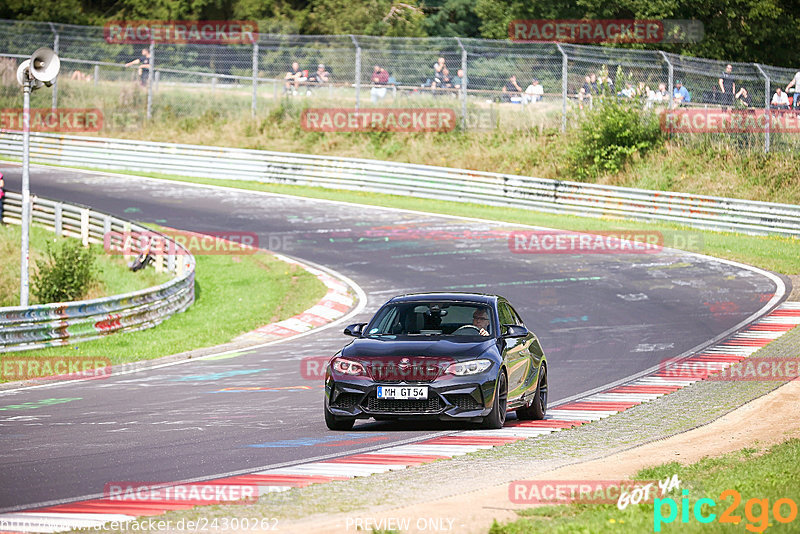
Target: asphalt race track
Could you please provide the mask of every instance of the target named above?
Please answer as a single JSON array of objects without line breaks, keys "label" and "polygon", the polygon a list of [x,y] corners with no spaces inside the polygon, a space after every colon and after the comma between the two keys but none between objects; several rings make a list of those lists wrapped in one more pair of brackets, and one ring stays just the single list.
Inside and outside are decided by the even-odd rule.
[{"label": "asphalt race track", "polygon": [[[32,168],[32,194],[85,205],[129,219],[196,231],[256,231],[262,247],[271,246],[288,255],[329,267],[358,283],[368,295],[366,312],[351,322],[366,321],[382,302],[395,294],[420,291],[476,291],[506,295],[539,337],[548,356],[551,404],[640,372],[711,340],[760,310],[778,290],[774,281],[749,269],[686,253],[666,251],[655,254],[512,254],[508,248],[507,225],[243,191],[193,187],[175,183],[37,167]],[[200,360],[106,379],[0,393],[0,512],[103,493],[104,484],[115,481],[165,481],[188,480],[238,471],[255,471],[282,464],[383,446],[457,428],[450,426],[358,422],[352,432],[328,432],[322,417],[322,381],[301,376],[302,358],[331,355],[348,341],[338,327],[220,359]],[[20,166],[0,163],[8,191],[20,190]],[[16,410],[2,407],[36,402],[32,409]]]}]

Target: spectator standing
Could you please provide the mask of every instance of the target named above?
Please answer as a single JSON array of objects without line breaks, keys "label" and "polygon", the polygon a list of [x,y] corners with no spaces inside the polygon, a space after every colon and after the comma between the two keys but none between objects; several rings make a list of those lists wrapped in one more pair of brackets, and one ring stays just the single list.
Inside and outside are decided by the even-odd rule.
[{"label": "spectator standing", "polygon": [[141,56],[125,64],[126,67],[137,65],[139,66],[138,73],[140,80],[141,87],[146,87],[148,83],[150,74],[151,62],[149,49],[143,48],[141,51]]},{"label": "spectator standing", "polygon": [[300,69],[299,63],[295,61],[292,64],[290,69],[285,76],[285,92],[289,92],[291,90],[293,95],[296,95],[301,82],[306,82],[308,79],[307,74],[308,73]]},{"label": "spectator standing", "polygon": [[511,75],[506,83],[502,89],[502,102],[512,102],[512,97],[519,97],[523,91],[521,87],[518,83],[515,75]]},{"label": "spectator standing", "polygon": [[387,92],[387,85],[389,81],[389,73],[384,69],[378,65],[373,66],[373,72],[371,77],[372,87],[370,93],[372,102],[375,103],[384,98]]},{"label": "spectator standing", "polygon": [[431,84],[431,89],[435,89],[437,86],[441,86],[442,82],[443,72],[446,68],[445,57],[439,57],[437,62],[433,66],[434,73],[433,80]]},{"label": "spectator standing", "polygon": [[675,105],[678,106],[691,102],[691,95],[689,91],[685,88],[680,80],[675,81],[675,86],[673,90],[673,100]]},{"label": "spectator standing", "polygon": [[787,93],[782,91],[781,87],[777,87],[775,93],[772,98],[771,103],[771,107],[775,109],[789,109],[789,102]]},{"label": "spectator standing", "polygon": [[788,94],[790,88],[794,88],[794,107],[800,107],[800,71],[798,71],[786,87],[785,90]]},{"label": "spectator standing", "polygon": [[525,89],[525,98],[528,103],[541,101],[543,97],[543,86],[539,83],[538,79],[534,78],[529,86]]},{"label": "spectator standing", "polygon": [[732,106],[734,96],[736,93],[736,86],[732,74],[732,65],[728,64],[721,76],[718,80],[718,84],[722,95],[719,102],[724,106]]}]

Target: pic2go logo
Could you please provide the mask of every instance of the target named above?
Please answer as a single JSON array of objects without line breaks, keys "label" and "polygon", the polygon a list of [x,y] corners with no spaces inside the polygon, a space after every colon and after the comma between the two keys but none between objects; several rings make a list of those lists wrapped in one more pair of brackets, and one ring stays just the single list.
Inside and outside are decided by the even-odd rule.
[{"label": "pic2go logo", "polygon": [[[661,532],[662,525],[674,522],[677,518],[679,511],[681,516],[681,523],[689,523],[691,510],[696,521],[705,524],[712,523],[718,516],[710,510],[718,505],[712,498],[700,498],[691,506],[688,499],[689,490],[683,489],[679,505],[673,498],[655,498],[654,503],[653,532]],[[752,498],[745,503],[744,514],[748,523],[744,526],[749,532],[763,533],[769,525],[770,510],[775,521],[785,524],[796,520],[798,511],[796,502],[789,498],[782,498],[775,501],[770,509],[769,499],[762,499]],[[739,491],[729,489],[722,492],[719,497],[720,502],[731,497],[732,502],[718,517],[718,523],[725,523],[738,524],[742,522],[742,516],[733,514],[737,511],[742,499]],[[665,505],[668,511],[665,517]]]}]

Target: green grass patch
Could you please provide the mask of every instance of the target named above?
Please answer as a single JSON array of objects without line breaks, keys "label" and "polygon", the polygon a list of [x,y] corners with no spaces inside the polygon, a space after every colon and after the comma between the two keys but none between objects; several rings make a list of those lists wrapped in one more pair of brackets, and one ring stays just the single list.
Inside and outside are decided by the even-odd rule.
[{"label": "green grass patch", "polygon": [[50,356],[83,355],[106,357],[114,364],[150,359],[227,342],[239,335],[263,325],[290,317],[307,309],[324,296],[327,288],[315,276],[298,266],[286,263],[264,252],[251,255],[234,256],[226,255],[196,255],[195,302],[185,312],[174,315],[154,329],[109,336],[96,340],[65,347],[57,347],[26,352],[25,356]]},{"label": "green grass patch", "polygon": [[[766,450],[746,449],[720,457],[708,458],[687,466],[672,462],[640,471],[633,479],[640,480],[664,479],[676,474],[681,481],[681,490],[687,490],[688,514],[687,522],[682,521],[682,495],[677,489],[667,496],[675,500],[677,515],[670,523],[658,522],[661,533],[744,532],[797,532],[800,527],[800,518],[796,517],[786,524],[776,520],[773,508],[778,500],[787,498],[799,505],[797,489],[800,485],[800,440],[792,439]],[[558,534],[619,532],[624,533],[654,532],[656,505],[665,522],[669,514],[669,504],[657,502],[653,504],[630,505],[622,511],[614,505],[568,505],[536,507],[519,512],[521,519],[504,524],[494,523],[489,534],[513,534],[544,531]],[[712,499],[717,504],[712,509],[707,502],[699,510],[703,516],[716,515],[713,521],[705,524],[696,520],[694,511],[697,500]],[[733,519],[738,515],[738,521],[723,524],[719,519],[727,509]],[[791,511],[788,504],[783,504],[779,512],[783,518],[789,518]],[[726,489],[736,491],[741,498],[737,505],[734,496],[721,495]],[[764,500],[768,503],[766,509],[750,500]]]},{"label": "green grass patch", "polygon": [[[90,287],[83,298],[90,299],[136,291],[161,284],[170,279],[171,275],[167,273],[157,273],[152,269],[133,273],[128,269],[123,257],[106,255],[101,245],[90,245],[99,273],[97,282]],[[0,307],[19,306],[21,231],[21,227],[14,225],[0,225],[0,256],[5,264],[0,272]],[[75,239],[68,237],[57,238],[54,233],[37,226],[32,226],[30,234],[29,272],[32,280],[37,260],[44,258],[47,245],[60,245],[61,242]],[[31,290],[30,297],[30,304],[44,304],[37,300]]]},{"label": "green grass patch", "polygon": [[665,246],[742,262],[785,274],[800,274],[800,239],[778,236],[753,236],[737,233],[698,230],[687,226],[663,222],[647,222],[553,214],[516,208],[506,208],[366,192],[351,191],[314,187],[177,176],[157,173],[114,171],[119,173],[201,184],[216,185],[235,188],[370,205],[415,210],[432,213],[478,218],[490,220],[560,229],[593,231],[624,230],[630,231],[643,230],[662,232]]}]

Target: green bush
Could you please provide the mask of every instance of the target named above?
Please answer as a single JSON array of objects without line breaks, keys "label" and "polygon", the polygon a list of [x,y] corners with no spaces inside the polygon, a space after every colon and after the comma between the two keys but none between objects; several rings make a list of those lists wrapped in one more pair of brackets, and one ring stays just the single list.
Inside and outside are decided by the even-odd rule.
[{"label": "green bush", "polygon": [[63,302],[77,300],[84,297],[92,284],[98,280],[98,274],[93,253],[89,248],[83,248],[78,240],[68,239],[59,247],[52,247],[48,244],[46,259],[36,261],[37,271],[32,277],[32,291],[41,303]]},{"label": "green bush", "polygon": [[573,178],[580,180],[591,179],[605,173],[615,173],[621,170],[630,157],[636,153],[643,155],[664,142],[657,115],[651,111],[643,110],[639,100],[622,100],[610,95],[596,100],[594,107],[586,115],[572,135],[568,156]]}]

